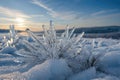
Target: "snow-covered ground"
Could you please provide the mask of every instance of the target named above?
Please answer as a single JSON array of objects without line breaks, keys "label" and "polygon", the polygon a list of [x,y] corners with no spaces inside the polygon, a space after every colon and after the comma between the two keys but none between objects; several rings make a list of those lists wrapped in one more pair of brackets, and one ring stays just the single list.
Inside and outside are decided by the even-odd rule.
[{"label": "snow-covered ground", "polygon": [[76,36],[73,34],[74,30],[74,27],[70,32],[68,26],[65,31],[61,36],[57,36],[55,31],[54,28],[51,22],[50,27],[48,31],[43,25],[44,32],[43,36],[37,36],[28,29],[26,29],[26,32],[30,35],[28,36],[24,36],[18,35],[15,31],[13,26],[10,27],[10,33],[7,35],[1,35],[0,38],[0,80],[120,80],[120,40],[109,39],[97,38],[93,39],[89,38],[83,38],[81,37],[85,34],[83,33],[79,34],[81,35]]}]

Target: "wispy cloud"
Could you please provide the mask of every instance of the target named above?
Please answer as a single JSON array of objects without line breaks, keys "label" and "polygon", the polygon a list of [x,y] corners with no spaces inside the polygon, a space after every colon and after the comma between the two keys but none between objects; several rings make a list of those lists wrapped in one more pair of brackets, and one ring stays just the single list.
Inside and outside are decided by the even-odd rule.
[{"label": "wispy cloud", "polygon": [[[25,24],[29,23],[28,19],[32,17],[31,16],[26,14],[19,10],[9,8],[0,6],[0,18],[1,16],[0,21],[1,21],[0,24],[6,24],[4,23],[9,24],[20,24],[27,23]],[[21,19],[24,21],[22,23],[20,23],[22,22],[17,20],[17,19]],[[3,18],[3,16],[4,16],[4,17]]]},{"label": "wispy cloud", "polygon": [[8,17],[16,18],[17,17],[29,18],[31,17],[27,15],[18,10],[8,8],[4,7],[1,7],[0,5],[0,14],[2,14]]},{"label": "wispy cloud", "polygon": [[34,15],[29,15],[34,18],[35,17],[44,17],[44,15],[36,14],[32,14]]},{"label": "wispy cloud", "polygon": [[55,14],[56,12],[50,8],[48,7],[40,1],[36,0],[32,0],[32,3],[37,5],[43,8],[48,11],[48,12],[53,13]]},{"label": "wispy cloud", "polygon": [[2,22],[3,21],[12,21],[13,23],[14,19],[6,18],[0,18]]},{"label": "wispy cloud", "polygon": [[50,15],[54,18],[59,18],[65,20],[73,20],[81,18],[80,15],[81,14],[76,12],[76,13],[73,11],[65,11],[67,12],[63,11],[65,12],[53,13],[55,14],[51,13],[47,13]]},{"label": "wispy cloud", "polygon": [[109,13],[118,11],[118,9],[113,9],[109,10],[102,10],[91,14],[92,16],[96,16],[104,14],[107,14],[105,13],[109,14]]},{"label": "wispy cloud", "polygon": [[85,27],[98,26],[103,26],[116,25],[120,25],[119,21],[120,19],[120,12],[116,13],[112,13],[107,15],[95,16],[90,16],[86,18],[76,21],[73,21],[73,24],[76,24],[82,26],[80,27]]},{"label": "wispy cloud", "polygon": [[54,18],[57,18],[65,20],[78,19],[79,17],[78,16],[79,14],[72,11],[60,12],[58,12],[49,7],[45,4],[40,1],[36,0],[32,0],[32,3],[39,6],[40,7],[44,8],[47,12],[48,14]]}]

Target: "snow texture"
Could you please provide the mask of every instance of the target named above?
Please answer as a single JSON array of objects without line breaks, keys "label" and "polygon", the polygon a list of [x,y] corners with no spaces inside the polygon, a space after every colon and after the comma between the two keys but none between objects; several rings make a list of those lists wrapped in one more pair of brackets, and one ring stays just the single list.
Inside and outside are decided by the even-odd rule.
[{"label": "snow texture", "polygon": [[84,80],[89,80],[93,79],[96,75],[96,71],[94,67],[93,67],[91,68],[90,68],[82,72],[76,74],[69,78],[71,79],[68,80],[81,80],[79,79]]},{"label": "snow texture", "polygon": [[[95,39],[87,38],[83,38],[84,32],[78,35],[74,34],[75,28],[69,29],[69,28],[68,24],[65,30],[61,35],[57,35],[55,28],[51,20],[49,25],[48,30],[44,24],[42,27],[44,31],[42,36],[37,35],[29,29],[25,29],[28,34],[28,36],[24,36],[20,35],[15,31],[14,26],[15,25],[10,25],[10,31],[8,35],[1,35],[0,38],[0,80],[120,80],[120,40],[107,39],[101,38],[93,38]],[[37,33],[40,34],[42,33]]]},{"label": "snow texture", "polygon": [[70,69],[65,61],[66,60],[60,59],[61,60],[52,59],[50,60],[48,60],[41,64],[42,65],[37,65],[29,70],[28,72],[23,73],[23,75],[29,77],[26,79],[31,80],[64,80],[69,76],[73,73],[72,72],[71,69]]}]

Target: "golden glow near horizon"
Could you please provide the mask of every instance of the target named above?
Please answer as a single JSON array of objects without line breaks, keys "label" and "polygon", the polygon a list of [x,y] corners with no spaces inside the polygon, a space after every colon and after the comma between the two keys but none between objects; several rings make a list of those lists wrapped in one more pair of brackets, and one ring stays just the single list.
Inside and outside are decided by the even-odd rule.
[{"label": "golden glow near horizon", "polygon": [[[15,26],[15,30],[20,30],[25,31],[26,29],[27,28],[28,28],[32,31],[42,31],[43,30],[40,24],[39,28],[37,25],[36,27],[32,26],[24,26],[16,25],[12,24]],[[8,25],[0,25],[0,29],[9,29],[9,25],[10,27],[9,23]],[[57,25],[56,28],[56,30],[63,29],[65,29],[63,27],[65,26],[61,25]],[[48,26],[49,26],[49,25],[48,24]]]},{"label": "golden glow near horizon", "polygon": [[[11,24],[14,25],[16,30],[20,30],[25,31],[26,29],[27,28],[28,28],[33,31],[42,31],[43,29],[42,28],[42,24],[45,24],[46,28],[47,27],[50,25],[47,23],[39,23],[33,24],[29,22],[28,24],[27,19],[21,17],[17,17],[14,19],[14,23]],[[0,29],[9,29],[10,23],[9,24],[3,25],[0,24]],[[64,29],[64,26],[62,25],[55,25],[56,27],[56,29]]]}]

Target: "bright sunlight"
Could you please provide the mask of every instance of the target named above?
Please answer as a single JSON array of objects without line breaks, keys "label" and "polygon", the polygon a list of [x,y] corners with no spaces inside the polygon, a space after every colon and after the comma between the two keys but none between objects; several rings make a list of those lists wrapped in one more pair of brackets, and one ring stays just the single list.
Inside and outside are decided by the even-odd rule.
[{"label": "bright sunlight", "polygon": [[23,26],[25,22],[25,19],[23,18],[16,18],[17,25]]}]

